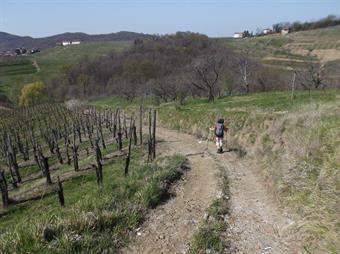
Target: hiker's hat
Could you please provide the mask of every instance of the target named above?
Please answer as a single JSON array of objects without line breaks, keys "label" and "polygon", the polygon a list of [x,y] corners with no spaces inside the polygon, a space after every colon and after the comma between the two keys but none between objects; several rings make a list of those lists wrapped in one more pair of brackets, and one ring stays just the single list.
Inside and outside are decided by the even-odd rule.
[{"label": "hiker's hat", "polygon": [[217,122],[223,124],[224,123],[224,119],[220,118],[220,120],[219,118]]}]

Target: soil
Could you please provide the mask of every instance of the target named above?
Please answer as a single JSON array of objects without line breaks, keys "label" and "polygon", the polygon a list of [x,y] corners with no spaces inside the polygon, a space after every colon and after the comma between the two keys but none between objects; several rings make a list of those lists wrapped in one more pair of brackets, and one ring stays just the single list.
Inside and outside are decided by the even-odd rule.
[{"label": "soil", "polygon": [[150,212],[147,219],[134,234],[128,247],[122,250],[122,253],[186,253],[191,238],[198,229],[205,216],[206,210],[213,200],[220,194],[218,181],[219,170],[226,170],[230,184],[231,212],[227,218],[228,230],[225,234],[231,242],[231,252],[236,253],[299,253],[298,241],[293,230],[295,223],[294,219],[281,207],[270,191],[264,180],[256,170],[253,162],[247,159],[238,157],[234,151],[216,154],[216,147],[211,141],[207,150],[207,141],[201,141],[191,135],[180,133],[158,127],[158,136],[163,140],[158,147],[159,152],[163,154],[181,153],[188,158],[191,168],[185,176],[182,181],[178,182],[174,189],[174,196],[168,201]]},{"label": "soil", "polygon": [[121,252],[125,253],[185,253],[187,249],[187,245],[194,232],[198,229],[200,221],[204,218],[205,211],[218,193],[218,182],[217,177],[218,171],[216,163],[211,156],[205,156],[202,148],[192,136],[162,129],[158,129],[158,135],[163,140],[158,147],[161,153],[171,154],[178,153],[185,155],[189,158],[190,169],[179,184],[175,188],[175,196],[166,203],[151,211],[147,220],[136,233],[136,236],[131,245]]}]

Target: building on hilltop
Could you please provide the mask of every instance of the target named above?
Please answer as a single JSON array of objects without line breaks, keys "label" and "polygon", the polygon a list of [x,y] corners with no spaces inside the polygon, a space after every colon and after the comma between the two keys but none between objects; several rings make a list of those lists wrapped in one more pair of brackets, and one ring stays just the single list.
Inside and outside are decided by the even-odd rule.
[{"label": "building on hilltop", "polygon": [[233,38],[243,38],[244,36],[244,34],[240,32],[236,32],[233,34]]},{"label": "building on hilltop", "polygon": [[63,41],[59,43],[56,44],[59,45],[63,46],[74,45],[79,45],[80,43],[80,41]]},{"label": "building on hilltop", "polygon": [[15,51],[15,52],[17,56],[22,55],[26,55],[27,51],[27,49],[23,47],[19,47],[21,48],[17,48]]},{"label": "building on hilltop", "polygon": [[288,34],[290,31],[289,27],[286,27],[281,29],[281,34],[284,35]]},{"label": "building on hilltop", "polygon": [[265,28],[267,29],[263,29],[262,33],[265,35],[267,35],[273,33],[273,30],[269,28]]}]

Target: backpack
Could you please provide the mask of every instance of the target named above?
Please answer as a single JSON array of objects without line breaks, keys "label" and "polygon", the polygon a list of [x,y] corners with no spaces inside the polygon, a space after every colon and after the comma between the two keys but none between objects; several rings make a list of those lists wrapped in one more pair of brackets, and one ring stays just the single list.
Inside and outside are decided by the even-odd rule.
[{"label": "backpack", "polygon": [[217,123],[215,127],[215,135],[218,137],[223,137],[224,133],[224,124],[222,123]]}]

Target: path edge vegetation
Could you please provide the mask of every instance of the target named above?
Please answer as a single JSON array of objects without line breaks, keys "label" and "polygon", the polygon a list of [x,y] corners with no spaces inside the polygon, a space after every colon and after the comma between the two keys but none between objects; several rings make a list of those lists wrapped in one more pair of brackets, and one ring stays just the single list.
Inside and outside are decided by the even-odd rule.
[{"label": "path edge vegetation", "polygon": [[230,211],[230,198],[229,183],[227,173],[223,167],[219,165],[219,177],[220,193],[211,203],[205,214],[204,218],[199,228],[195,234],[194,234],[189,243],[189,247],[186,254],[193,254],[216,253],[216,254],[223,253],[231,253],[232,246],[230,240],[228,237],[229,226],[227,222]]}]

